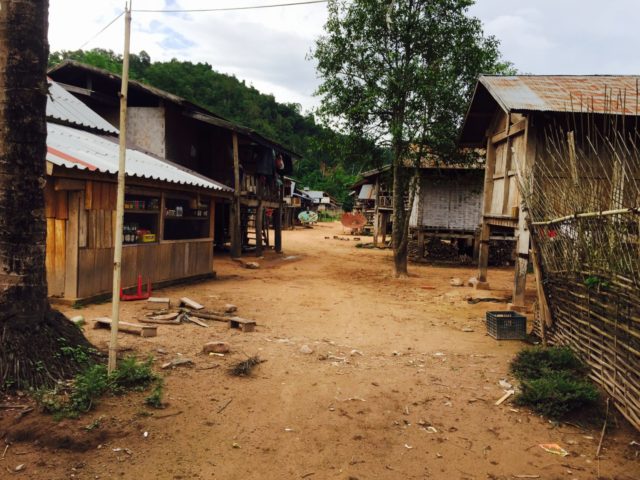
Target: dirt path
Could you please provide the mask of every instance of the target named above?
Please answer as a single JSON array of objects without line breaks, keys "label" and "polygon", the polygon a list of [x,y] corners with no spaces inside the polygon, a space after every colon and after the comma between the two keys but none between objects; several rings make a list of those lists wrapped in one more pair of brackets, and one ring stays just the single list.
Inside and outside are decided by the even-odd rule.
[{"label": "dirt path", "polygon": [[[78,420],[53,421],[34,412],[16,422],[14,411],[1,412],[0,431],[19,432],[25,441],[12,444],[0,462],[0,478],[59,479],[314,479],[495,479],[532,478],[551,479],[640,479],[638,447],[629,444],[639,436],[624,424],[608,433],[601,460],[594,458],[600,431],[554,424],[506,403],[497,408],[494,403],[503,393],[498,380],[508,378],[508,361],[523,344],[516,342],[497,342],[485,335],[483,320],[485,310],[505,307],[499,304],[468,305],[463,296],[473,293],[470,288],[449,286],[450,276],[465,279],[474,274],[474,268],[411,267],[412,277],[404,281],[392,280],[390,252],[354,248],[355,242],[333,239],[343,232],[336,224],[322,224],[312,230],[285,232],[286,255],[268,254],[258,270],[248,270],[224,257],[216,259],[217,281],[162,290],[162,295],[174,299],[186,295],[214,309],[230,302],[238,306],[240,316],[257,319],[258,327],[255,333],[242,333],[215,322],[207,329],[193,325],[159,326],[158,337],[145,339],[121,334],[121,345],[140,355],[154,354],[157,366],[181,354],[194,360],[197,365],[165,372],[167,409],[151,410],[142,405],[143,394],[104,399],[95,411]],[[248,354],[266,359],[248,379],[227,376],[226,367]],[[201,355],[202,344],[215,339],[230,342],[234,352],[224,358]],[[493,296],[507,293],[513,275],[510,270],[491,271]],[[90,318],[111,313],[109,303],[65,312]],[[571,454],[564,459],[541,450],[539,443],[559,443]],[[87,329],[88,336],[100,348],[105,348],[109,332]],[[140,304],[126,303],[123,317],[133,319],[143,311]],[[11,475],[5,469],[25,464],[25,470]],[[91,431],[82,428],[99,419],[99,426]],[[61,448],[64,438],[73,451]],[[306,344],[314,353],[300,352]]]}]

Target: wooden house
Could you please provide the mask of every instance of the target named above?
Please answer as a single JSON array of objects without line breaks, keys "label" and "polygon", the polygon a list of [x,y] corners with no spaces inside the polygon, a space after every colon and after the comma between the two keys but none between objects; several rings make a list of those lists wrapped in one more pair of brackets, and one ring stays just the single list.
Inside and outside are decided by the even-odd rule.
[{"label": "wooden house", "polygon": [[[243,249],[255,247],[257,254],[261,254],[263,245],[271,240],[262,232],[267,224],[266,211],[273,213],[275,251],[281,251],[281,221],[283,202],[283,175],[291,172],[293,159],[299,155],[252,130],[229,121],[185,99],[130,79],[128,98],[127,140],[145,151],[183,166],[233,189],[234,193],[231,199],[216,204],[216,243],[222,245],[229,242],[233,256],[240,256]],[[67,59],[49,71],[48,75],[113,125],[119,125],[119,103],[120,77],[104,70]]]},{"label": "wooden house", "polygon": [[481,211],[484,177],[484,168],[479,166],[455,165],[438,166],[433,162],[423,162],[409,222],[410,243],[409,244],[410,258],[415,261],[432,260],[446,260],[457,261],[463,258],[473,258],[481,221]]},{"label": "wooden house", "polygon": [[[487,268],[489,255],[489,239],[496,231],[515,235],[517,256],[513,292],[513,308],[524,308],[526,275],[529,262],[530,236],[527,213],[523,207],[520,189],[532,181],[536,166],[547,163],[548,152],[544,142],[545,136],[559,125],[570,126],[575,132],[576,144],[571,148],[578,149],[587,148],[584,131],[595,119],[601,122],[610,117],[638,116],[637,105],[625,105],[621,98],[612,98],[611,91],[637,93],[638,76],[548,76],[544,75],[496,76],[481,75],[478,80],[461,132],[462,147],[486,148],[486,160],[479,262],[478,287],[488,288]],[[609,172],[602,175],[613,175],[614,161]],[[633,122],[627,122],[626,128],[631,128]]]},{"label": "wooden house", "polygon": [[373,242],[377,246],[379,236],[382,235],[382,244],[386,243],[386,235],[390,234],[392,226],[393,197],[391,165],[387,165],[378,169],[374,169],[361,174],[361,179],[351,187],[354,193],[354,211],[363,214],[367,221],[364,227],[364,232],[373,234]]},{"label": "wooden house", "polygon": [[313,200],[302,190],[296,187],[297,183],[295,179],[285,176],[284,179],[283,229],[293,229],[296,225],[300,224],[298,217],[299,213],[303,211],[312,209],[313,205]]},{"label": "wooden house", "polygon": [[[117,178],[119,151],[118,130],[56,83],[51,83],[47,107],[47,179],[45,187],[45,214],[47,222],[46,265],[49,296],[61,297],[70,302],[111,294],[112,282]],[[134,148],[128,148],[126,156],[126,182],[122,268],[122,285],[127,288],[136,285],[138,276],[157,285],[181,280],[213,276],[213,249],[216,203],[232,198],[232,189],[177,164]]]}]

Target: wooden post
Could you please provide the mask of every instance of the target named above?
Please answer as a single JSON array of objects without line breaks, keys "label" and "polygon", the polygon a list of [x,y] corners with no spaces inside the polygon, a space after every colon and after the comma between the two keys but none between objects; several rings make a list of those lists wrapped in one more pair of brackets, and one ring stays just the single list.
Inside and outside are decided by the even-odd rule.
[{"label": "wooden post", "polygon": [[418,238],[417,242],[418,246],[418,250],[417,261],[424,259],[425,249],[425,232],[423,231],[421,226],[419,226],[418,229]]},{"label": "wooden post", "polygon": [[482,210],[483,211],[482,220],[478,260],[479,267],[477,288],[488,289],[489,285],[487,281],[487,277],[489,254],[489,249],[490,227],[486,218],[491,212],[493,192],[493,177],[495,170],[495,148],[491,136],[491,130],[487,134],[487,146],[485,171],[484,192]]},{"label": "wooden post", "polygon": [[381,214],[381,226],[380,226],[382,237],[382,247],[386,246],[386,239],[388,223],[389,212],[385,212]]},{"label": "wooden post", "polygon": [[517,245],[516,252],[517,255],[515,267],[515,274],[513,296],[511,306],[517,309],[523,308],[525,304],[526,277],[529,260],[529,251],[530,235],[525,220],[526,212],[520,212],[519,219],[518,230],[516,236]]},{"label": "wooden post", "polygon": [[483,220],[479,240],[479,244],[478,261],[479,265],[478,282],[479,288],[488,289],[489,287],[487,280],[487,275],[489,255],[490,226],[485,219]]},{"label": "wooden post", "polygon": [[375,248],[378,243],[378,236],[380,228],[380,223],[381,221],[379,213],[380,189],[380,174],[376,175],[375,192],[376,190],[375,197],[374,214],[373,221],[373,225],[374,229],[373,234],[373,244]]},{"label": "wooden post", "polygon": [[262,239],[263,231],[263,219],[264,211],[262,201],[263,200],[259,199],[258,204],[255,211],[255,228],[256,242],[255,255],[260,258],[263,254],[263,237]]},{"label": "wooden post", "polygon": [[233,157],[234,179],[234,192],[231,206],[230,225],[231,247],[231,258],[239,258],[241,255],[242,241],[240,219],[240,198],[241,194],[239,164],[239,157],[237,133],[233,131]]},{"label": "wooden post", "polygon": [[[283,187],[280,187],[279,192],[279,208],[273,213],[277,216],[274,217],[274,248],[276,253],[282,253],[282,222],[284,199],[284,192]],[[293,220],[292,222],[292,228],[293,226]]]},{"label": "wooden post", "polygon": [[108,361],[108,373],[113,372],[116,368],[117,340],[120,304],[121,272],[122,247],[125,186],[126,149],[126,126],[130,43],[131,11],[131,2],[126,6],[125,23],[125,41],[123,59],[123,69],[121,83],[119,129],[119,161],[117,195],[116,212],[116,226],[114,248],[112,301],[112,319],[110,337]]}]

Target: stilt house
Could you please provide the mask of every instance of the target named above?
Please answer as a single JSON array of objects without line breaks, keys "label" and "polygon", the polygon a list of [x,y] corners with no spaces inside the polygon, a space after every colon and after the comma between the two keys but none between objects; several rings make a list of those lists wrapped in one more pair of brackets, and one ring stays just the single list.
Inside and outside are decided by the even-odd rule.
[{"label": "stilt house", "polygon": [[[221,245],[230,242],[233,256],[239,256],[246,247],[256,248],[256,254],[261,254],[263,246],[272,242],[265,231],[268,224],[266,211],[273,213],[274,234],[273,243],[277,252],[282,249],[281,235],[283,196],[282,176],[291,172],[293,160],[298,154],[248,128],[238,125],[180,97],[130,79],[128,98],[127,140],[145,151],[188,168],[233,189],[232,198],[216,203],[216,244]],[[118,103],[121,80],[119,76],[98,68],[70,60],[66,60],[49,71],[49,76],[113,125],[118,125],[119,119]]]},{"label": "stilt house", "polygon": [[532,260],[538,290],[535,328],[538,334],[549,343],[568,345],[589,365],[591,378],[603,388],[623,415],[640,430],[640,295],[640,108],[640,76],[480,76],[460,135],[464,146],[487,148],[479,271],[479,280],[487,286],[488,237],[496,230],[511,230],[517,238],[517,256],[512,309],[524,307],[527,266]]},{"label": "stilt house", "polygon": [[[47,107],[47,179],[45,187],[45,214],[47,222],[46,266],[49,295],[71,302],[109,294],[112,288],[113,256],[115,233],[116,189],[119,153],[118,130],[56,83],[51,83]],[[181,280],[213,276],[213,244],[215,229],[215,204],[230,199],[233,190],[187,168],[134,148],[127,148],[123,252],[122,259],[122,285],[127,288],[136,284],[138,275],[156,285]]]}]

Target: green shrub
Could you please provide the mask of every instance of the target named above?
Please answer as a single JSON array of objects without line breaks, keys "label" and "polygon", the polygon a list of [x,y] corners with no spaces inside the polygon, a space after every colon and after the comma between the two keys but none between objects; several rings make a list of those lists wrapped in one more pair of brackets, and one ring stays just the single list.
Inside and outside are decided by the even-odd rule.
[{"label": "green shrub", "polygon": [[132,390],[141,391],[147,388],[150,384],[154,382],[157,378],[152,369],[153,358],[148,358],[145,362],[140,362],[134,357],[128,357],[123,359],[109,377],[109,388],[112,393],[117,394]]},{"label": "green shrub", "polygon": [[565,372],[553,372],[543,377],[529,380],[523,380],[521,384],[521,392],[514,398],[517,405],[529,406],[536,412],[554,419],[561,418],[568,413],[581,407],[594,404],[599,396],[598,390],[588,379],[578,378],[573,374]]},{"label": "green shrub", "polygon": [[143,362],[138,361],[133,357],[127,357],[120,362],[117,369],[109,375],[106,366],[101,364],[93,364],[75,377],[69,388],[63,393],[59,389],[47,390],[42,390],[35,393],[36,399],[45,412],[50,413],[59,418],[67,417],[74,418],[92,409],[100,397],[107,393],[116,394],[122,394],[130,390],[140,391],[145,389],[155,381],[159,385],[150,396],[156,395],[161,404],[162,390],[162,383],[150,367],[154,359],[150,358]]},{"label": "green shrub", "polygon": [[586,377],[587,370],[585,364],[567,347],[535,347],[520,351],[513,360],[510,367],[512,373],[521,383],[521,391],[515,398],[515,403],[520,405],[529,406],[536,412],[555,419],[561,418],[568,413],[581,407],[590,405],[595,403],[599,396],[598,390]]},{"label": "green shrub", "polygon": [[158,379],[154,387],[149,396],[145,398],[145,404],[153,408],[161,409],[165,407],[165,406],[162,400],[163,398],[163,393],[164,385],[162,379]]},{"label": "green shrub", "polygon": [[575,355],[572,350],[567,347],[535,347],[521,350],[510,364],[511,371],[516,378],[520,380],[530,380],[542,378],[553,372],[569,372],[574,375],[583,376],[586,371],[586,367]]}]

